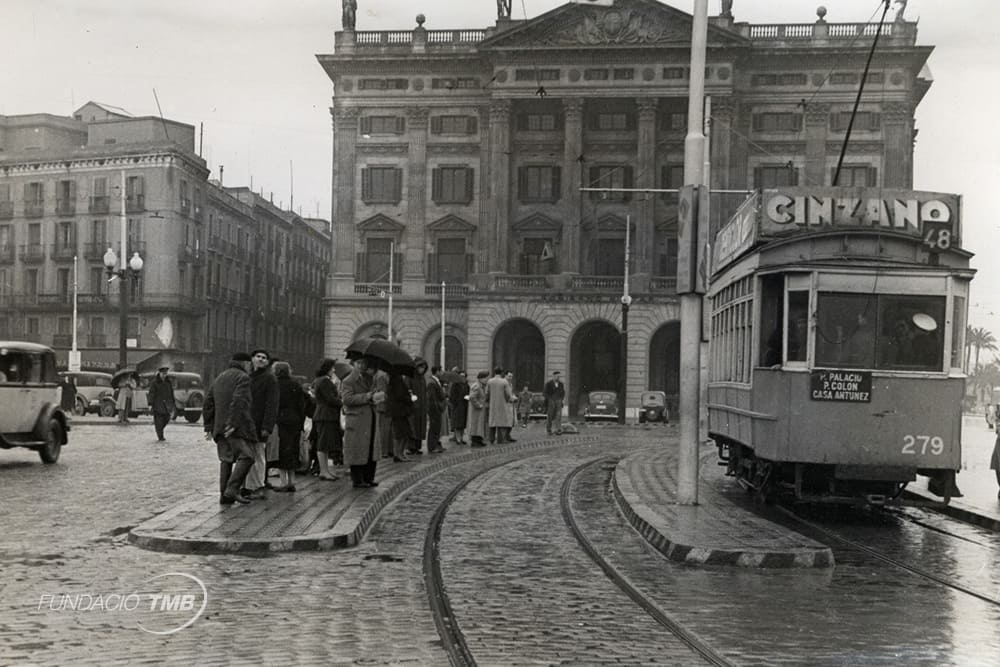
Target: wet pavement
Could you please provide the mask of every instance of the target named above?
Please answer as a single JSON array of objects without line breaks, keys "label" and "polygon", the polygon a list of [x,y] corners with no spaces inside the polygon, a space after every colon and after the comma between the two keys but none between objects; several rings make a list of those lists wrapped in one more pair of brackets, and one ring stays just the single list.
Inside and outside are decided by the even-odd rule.
[{"label": "wet pavement", "polygon": [[[612,465],[647,450],[662,456],[676,445],[669,429],[580,429],[597,441],[473,458],[420,479],[385,506],[363,542],[350,549],[251,556],[159,553],[127,544],[128,530],[197,496],[213,492],[217,468],[214,447],[202,440],[200,429],[171,424],[167,443],[156,444],[151,423],[120,427],[78,424],[58,466],[42,466],[32,451],[0,451],[0,479],[4,480],[5,514],[0,547],[0,664],[246,663],[439,665],[448,662],[427,599],[423,553],[430,517],[454,488],[467,483],[448,508],[440,536],[441,570],[458,624],[479,664],[706,664],[632,602],[580,551],[560,510],[560,490],[571,471],[592,460],[570,487],[570,505],[580,528],[600,554],[663,612],[736,665],[843,665],[847,664],[992,665],[1000,653],[1000,614],[998,606],[843,545],[834,545],[835,568],[756,569],[678,564],[667,560],[630,526],[615,496]],[[999,598],[1000,534],[931,511],[910,510],[876,519],[864,514],[811,517],[831,530],[970,589]],[[147,592],[159,585],[150,578],[185,572],[206,586],[205,609],[189,627],[165,636],[141,630],[169,629],[186,618],[180,609],[161,613],[53,608],[44,596]],[[705,479],[727,503],[747,499],[717,467],[705,465]],[[753,508],[733,506],[734,517]]]}]

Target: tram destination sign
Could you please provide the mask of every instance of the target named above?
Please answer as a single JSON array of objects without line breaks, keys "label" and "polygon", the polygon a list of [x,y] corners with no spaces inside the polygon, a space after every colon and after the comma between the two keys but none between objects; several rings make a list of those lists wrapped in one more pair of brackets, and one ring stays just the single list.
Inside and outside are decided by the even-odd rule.
[{"label": "tram destination sign", "polygon": [[933,250],[938,251],[960,246],[960,218],[961,196],[954,194],[907,190],[868,188],[833,188],[789,187],[762,191],[759,233],[760,237],[773,237],[837,227],[879,229],[895,231],[921,238]]},{"label": "tram destination sign", "polygon": [[811,400],[842,402],[858,402],[867,403],[871,401],[872,375],[870,371],[841,370],[811,370],[810,395]]}]

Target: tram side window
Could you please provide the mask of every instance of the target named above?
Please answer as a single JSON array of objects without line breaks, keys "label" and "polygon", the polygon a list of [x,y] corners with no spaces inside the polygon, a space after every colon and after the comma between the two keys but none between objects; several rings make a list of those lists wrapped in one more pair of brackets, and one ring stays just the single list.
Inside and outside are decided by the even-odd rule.
[{"label": "tram side window", "polygon": [[761,366],[771,367],[782,363],[782,336],[784,276],[764,276],[761,280],[761,304],[760,308],[761,316],[759,357]]},{"label": "tram side window", "polygon": [[809,292],[804,290],[788,292],[788,326],[787,361],[806,361],[808,333],[808,312]]}]

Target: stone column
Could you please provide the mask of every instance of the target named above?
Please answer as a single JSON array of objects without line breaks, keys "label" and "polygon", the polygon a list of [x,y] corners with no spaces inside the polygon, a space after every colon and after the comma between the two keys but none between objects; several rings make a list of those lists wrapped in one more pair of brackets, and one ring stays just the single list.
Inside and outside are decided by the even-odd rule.
[{"label": "stone column", "polygon": [[479,211],[476,234],[473,247],[476,253],[475,280],[478,289],[487,289],[486,276],[490,269],[490,254],[488,242],[492,221],[491,181],[494,172],[490,157],[490,107],[485,105],[479,108],[479,114],[478,125],[480,129],[479,171],[478,175]]},{"label": "stone column", "polygon": [[355,182],[357,154],[358,118],[358,108],[334,108],[330,110],[333,118],[334,148],[333,205],[333,289],[331,294],[353,294],[356,235],[354,215],[356,190]]},{"label": "stone column", "polygon": [[830,104],[810,103],[804,111],[805,161],[804,178],[800,185],[826,185],[829,180],[826,175],[827,171],[827,138],[829,130],[830,114]]},{"label": "stone column", "polygon": [[582,130],[583,100],[578,98],[567,98],[563,100],[564,114],[564,157],[562,169],[562,198],[565,215],[563,221],[561,251],[559,259],[562,273],[580,274],[580,230],[582,219],[582,204],[584,196],[579,189],[582,185],[582,169],[583,137]]},{"label": "stone column", "polygon": [[[637,195],[634,199],[637,203],[635,210],[637,214],[634,219],[636,232],[631,240],[634,250],[630,253],[634,259],[635,290],[644,290],[652,271],[654,264],[655,245],[654,240],[656,195],[647,193]],[[638,114],[637,135],[637,158],[635,170],[636,178],[634,188],[653,188],[657,187],[656,152],[656,127],[658,103],[657,98],[641,98],[636,101]]]},{"label": "stone column", "polygon": [[913,172],[913,111],[909,103],[884,103],[882,111],[883,137],[884,141],[881,182],[882,187],[908,189],[912,188]]},{"label": "stone column", "polygon": [[407,136],[409,143],[406,176],[407,192],[406,190],[407,228],[402,239],[403,265],[401,272],[403,293],[422,294],[425,277],[425,239],[427,188],[427,141],[429,109],[409,106],[406,110],[407,128]]},{"label": "stone column", "polygon": [[511,102],[507,100],[494,100],[490,106],[489,142],[490,146],[489,157],[491,168],[490,224],[483,246],[488,256],[490,273],[503,273],[508,271],[511,177],[510,163],[511,137],[510,125],[511,117]]}]

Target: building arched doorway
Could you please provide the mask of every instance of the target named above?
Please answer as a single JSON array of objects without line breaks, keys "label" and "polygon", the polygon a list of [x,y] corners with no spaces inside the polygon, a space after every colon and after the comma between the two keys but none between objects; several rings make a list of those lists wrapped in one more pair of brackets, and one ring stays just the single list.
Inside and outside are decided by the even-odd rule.
[{"label": "building arched doorway", "polygon": [[667,405],[672,416],[678,414],[679,402],[680,327],[680,322],[672,321],[663,325],[655,332],[650,341],[649,353],[648,382],[648,390],[664,391],[667,396]]},{"label": "building arched doorway", "polygon": [[[453,335],[445,334],[445,364],[441,367],[445,370],[450,370],[455,367],[465,370],[465,355],[464,346],[461,340]],[[441,339],[439,334],[432,341],[432,346],[429,350],[428,362],[429,366],[440,365],[440,345]]]},{"label": "building arched doorway", "polygon": [[[545,341],[540,329],[533,323],[524,319],[514,319],[506,322],[499,327],[493,341],[492,360],[493,367],[500,367],[514,372],[515,393],[527,385],[531,391],[542,391],[545,380]],[[476,371],[492,369],[469,369],[469,377],[474,379]]]},{"label": "building arched doorway", "polygon": [[570,347],[570,380],[566,400],[570,416],[579,416],[586,405],[588,392],[596,390],[608,390],[617,392],[619,385],[619,374],[621,370],[620,347],[620,331],[610,323],[602,321],[594,321],[581,326],[573,336]]}]

